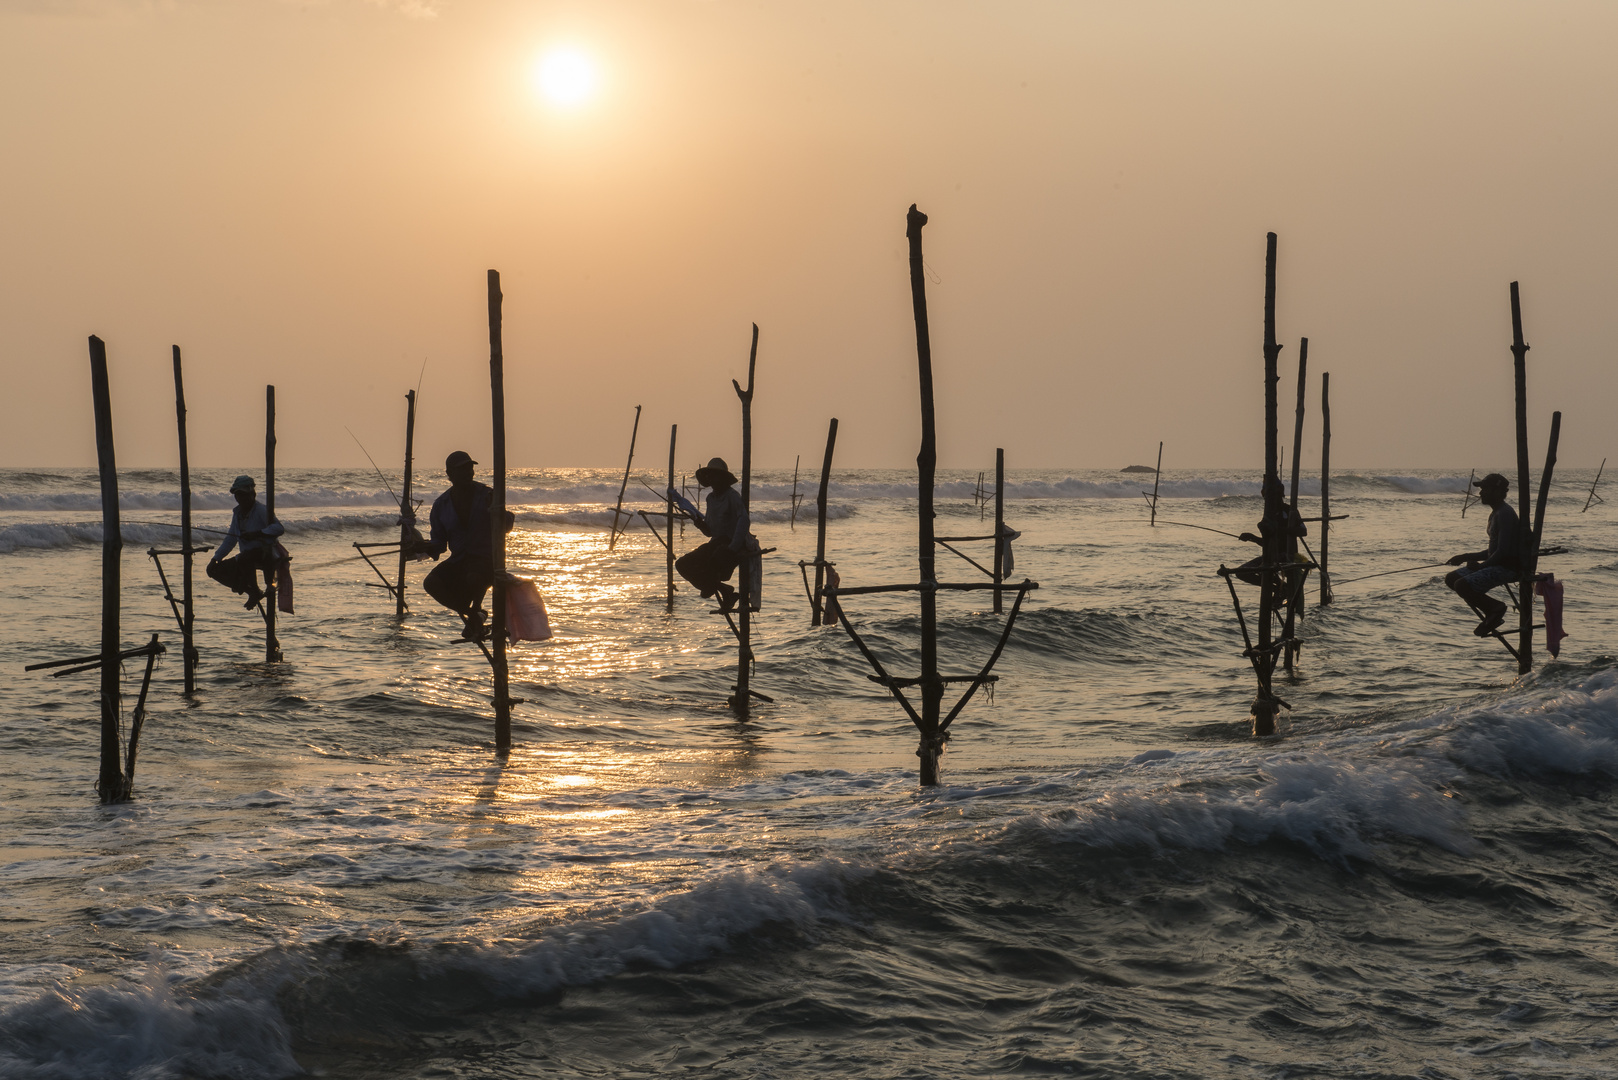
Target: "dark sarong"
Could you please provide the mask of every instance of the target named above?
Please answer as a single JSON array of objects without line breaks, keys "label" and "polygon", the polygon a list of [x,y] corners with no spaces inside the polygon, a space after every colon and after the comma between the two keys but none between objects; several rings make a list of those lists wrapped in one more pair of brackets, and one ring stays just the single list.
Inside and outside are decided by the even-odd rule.
[{"label": "dark sarong", "polygon": [[263,591],[256,578],[260,572],[264,573],[266,583],[272,583],[276,565],[276,558],[272,550],[259,549],[215,562],[209,562],[206,567],[207,576],[228,587],[237,594],[247,594],[255,590]]},{"label": "dark sarong", "polygon": [[464,615],[481,605],[484,596],[494,582],[492,559],[477,555],[466,555],[459,557],[453,557],[437,566],[428,574],[423,583],[424,589],[441,605]]},{"label": "dark sarong", "polygon": [[712,597],[718,590],[720,584],[730,578],[739,563],[739,556],[731,550],[729,542],[724,540],[711,540],[679,558],[675,565],[680,574],[697,589],[704,598]]}]

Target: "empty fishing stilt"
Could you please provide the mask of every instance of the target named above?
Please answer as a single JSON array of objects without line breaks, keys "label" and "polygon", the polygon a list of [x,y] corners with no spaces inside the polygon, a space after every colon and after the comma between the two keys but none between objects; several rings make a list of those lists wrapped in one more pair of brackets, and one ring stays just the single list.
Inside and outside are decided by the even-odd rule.
[{"label": "empty fishing stilt", "polygon": [[[1301,338],[1297,382],[1295,416],[1295,437],[1291,462],[1290,509],[1294,516],[1299,516],[1299,492],[1301,464],[1301,449],[1305,412],[1305,394],[1307,382],[1307,364],[1308,338]],[[1282,654],[1286,672],[1290,675],[1294,673],[1295,660],[1300,647],[1295,635],[1296,628],[1303,615],[1304,594],[1302,588],[1287,588],[1288,597],[1285,607],[1284,636],[1289,640]],[[1298,574],[1289,572],[1286,580],[1297,584]],[[1292,556],[1292,545],[1288,542],[1286,554]]]},{"label": "empty fishing stilt", "polygon": [[[173,345],[172,356],[177,420],[180,476],[181,532],[183,611],[179,617],[182,638],[183,694],[189,698],[195,693],[195,676],[199,655],[194,643],[194,593],[193,556],[207,548],[193,546],[186,407],[184,394],[181,351],[179,345]],[[158,562],[160,577],[162,572],[158,556],[153,554],[154,561]],[[169,591],[165,580],[165,593]]]},{"label": "empty fishing stilt", "polygon": [[616,504],[609,540],[609,551],[613,550],[618,537],[624,529],[620,529],[620,524],[626,516],[632,520],[632,515],[626,515],[621,508],[631,471],[642,406],[636,405],[628,458]]},{"label": "empty fishing stilt", "polygon": [[[943,676],[938,665],[937,598],[939,591],[998,590],[1004,586],[993,581],[963,584],[939,582],[935,570],[935,549],[940,539],[935,536],[933,508],[937,442],[922,236],[927,217],[913,204],[907,213],[910,276],[916,334],[921,411],[921,443],[918,455],[918,582],[860,587],[827,586],[823,592],[837,606],[837,616],[875,673],[868,678],[888,688],[917,728],[920,784],[928,787],[939,782],[939,764],[951,724],[979,689],[998,680],[990,673],[1010,636],[1026,595],[1039,585],[1027,580],[1010,587],[1018,593],[993,652],[977,675]],[[857,632],[842,601],[846,596],[918,591],[921,609],[921,672],[918,678],[892,677]],[[950,683],[965,683],[967,688],[946,716],[941,707],[945,686]],[[905,688],[920,688],[921,706],[919,711],[904,694]]]},{"label": "empty fishing stilt", "polygon": [[1598,469],[1596,476],[1591,485],[1586,503],[1580,513],[1586,512],[1592,503],[1599,503],[1604,502],[1603,498],[1597,494],[1596,488],[1600,481],[1604,468],[1606,458],[1603,458],[1601,465]]},{"label": "empty fishing stilt", "polygon": [[407,414],[403,479],[399,498],[400,512],[400,544],[396,584],[393,591],[396,603],[396,618],[403,619],[408,613],[406,598],[407,567],[410,559],[409,547],[417,538],[415,507],[412,496],[413,472],[413,437],[417,392],[413,389],[407,392]]},{"label": "empty fishing stilt", "polygon": [[1328,570],[1329,538],[1331,523],[1329,488],[1330,469],[1329,462],[1331,431],[1329,396],[1329,373],[1322,372],[1322,400],[1321,518],[1320,549],[1318,558],[1320,585],[1319,604],[1323,606],[1330,604],[1333,599]]},{"label": "empty fishing stilt", "polygon": [[1150,497],[1151,514],[1149,523],[1150,527],[1155,527],[1155,515],[1158,503],[1161,474],[1162,453],[1164,444],[1160,440],[1156,464],[1154,471],[1154,487]]},{"label": "empty fishing stilt", "polygon": [[[269,519],[274,522],[276,428],[275,386],[266,385],[265,469],[265,504]],[[260,605],[266,628],[266,663],[280,663],[284,659],[276,631],[276,618],[278,591],[272,570],[271,580],[267,582],[263,601]]]},{"label": "empty fishing stilt", "polygon": [[666,536],[665,540],[667,592],[666,599],[666,610],[672,614],[675,604],[675,568],[674,543],[674,525],[677,506],[672,495],[675,483],[675,467],[677,432],[677,425],[671,425],[668,465],[668,497],[666,501]]},{"label": "empty fishing stilt", "polygon": [[831,418],[829,425],[826,446],[816,499],[817,515],[817,536],[816,555],[812,564],[798,563],[808,589],[807,564],[815,567],[814,585],[809,594],[812,611],[811,626],[832,625],[838,620],[829,608],[823,594],[828,569],[836,564],[825,559],[828,487],[838,427],[838,418]]},{"label": "empty fishing stilt", "polygon": [[1470,470],[1468,484],[1464,493],[1462,510],[1461,514],[1464,520],[1469,505],[1472,500],[1472,494],[1475,483],[1476,474],[1474,469]]},{"label": "empty fishing stilt", "polygon": [[[1529,468],[1527,427],[1526,354],[1530,347],[1524,341],[1518,283],[1510,283],[1510,302],[1513,330],[1512,352],[1514,360],[1515,414],[1518,474],[1519,528],[1527,532],[1529,520]],[[1526,674],[1532,670],[1531,640],[1532,636],[1531,602],[1525,602],[1519,614],[1519,639],[1516,651],[1519,674]],[[1531,597],[1532,559],[1523,558],[1518,587]]]},{"label": "empty fishing stilt", "polygon": [[101,339],[91,335],[89,343],[103,526],[102,563],[102,615],[100,661],[100,771],[97,789],[103,804],[123,801],[125,794],[119,758],[119,670],[116,658],[120,651],[121,554],[122,540],[109,383],[105,346]]}]

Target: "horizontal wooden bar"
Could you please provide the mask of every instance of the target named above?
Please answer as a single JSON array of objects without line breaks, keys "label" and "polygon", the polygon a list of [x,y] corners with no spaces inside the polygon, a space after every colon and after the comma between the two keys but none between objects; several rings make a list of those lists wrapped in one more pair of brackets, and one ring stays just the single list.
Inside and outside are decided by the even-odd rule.
[{"label": "horizontal wooden bar", "polygon": [[[920,684],[921,678],[901,677],[886,677],[868,673],[867,679],[873,682],[890,687],[908,687]],[[974,675],[966,676],[943,676],[939,678],[942,683],[974,683],[997,682],[1001,678],[997,675],[978,676]]]},{"label": "horizontal wooden bar", "polygon": [[[149,548],[147,554],[150,556],[173,555],[183,555],[187,553],[184,549],[158,549],[154,548]],[[197,546],[190,549],[191,554],[201,553],[211,550],[211,546]]]},{"label": "horizontal wooden bar", "polygon": [[963,542],[992,540],[996,537],[992,534],[980,536],[934,536],[935,542]]},{"label": "horizontal wooden bar", "polygon": [[941,582],[925,584],[915,583],[844,588],[827,587],[822,591],[829,596],[845,596],[892,592],[920,591],[926,588],[949,591],[976,591],[997,589],[1009,592],[1031,591],[1040,587],[1038,583],[1026,580],[1020,583],[1004,582],[998,584],[991,582],[957,583]]}]

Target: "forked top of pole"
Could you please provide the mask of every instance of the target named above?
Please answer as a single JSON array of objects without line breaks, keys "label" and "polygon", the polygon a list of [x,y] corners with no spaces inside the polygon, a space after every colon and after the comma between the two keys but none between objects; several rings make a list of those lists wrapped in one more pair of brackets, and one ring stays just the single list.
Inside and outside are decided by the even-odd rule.
[{"label": "forked top of pole", "polygon": [[1513,344],[1510,349],[1521,359],[1531,347],[1525,343],[1523,334],[1519,292],[1519,283],[1513,280],[1510,284],[1510,303],[1513,327]]}]

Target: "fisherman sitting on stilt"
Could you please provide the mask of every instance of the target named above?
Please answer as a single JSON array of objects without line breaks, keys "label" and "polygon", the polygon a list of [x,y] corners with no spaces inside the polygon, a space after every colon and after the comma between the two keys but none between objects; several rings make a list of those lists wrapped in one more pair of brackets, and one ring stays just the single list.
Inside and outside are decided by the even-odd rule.
[{"label": "fisherman sitting on stilt", "polygon": [[[494,581],[490,516],[494,490],[474,479],[475,462],[466,451],[458,450],[447,456],[445,468],[451,487],[435,500],[430,513],[430,538],[406,549],[406,554],[429,554],[435,561],[448,549],[452,555],[428,574],[422,586],[439,604],[459,614],[464,622],[463,639],[481,642],[487,635],[481,602]],[[507,510],[505,528],[509,532],[514,525],[515,516]]]},{"label": "fisherman sitting on stilt", "polygon": [[755,542],[750,532],[750,524],[740,493],[734,489],[737,481],[722,458],[716,457],[694,473],[699,485],[713,488],[706,500],[706,514],[697,512],[694,506],[670,488],[669,494],[690,516],[697,529],[711,539],[676,560],[676,569],[706,599],[718,594],[720,609],[728,611],[735,605],[737,590],[727,582],[743,558],[749,555]]},{"label": "fisherman sitting on stilt", "polygon": [[[1278,528],[1284,538],[1283,559],[1289,563],[1299,562],[1299,538],[1308,534],[1307,526],[1296,511],[1285,500],[1281,482],[1276,476],[1266,479],[1263,489],[1267,507],[1270,503],[1271,486],[1275,489],[1275,503],[1280,506],[1282,521],[1276,522],[1265,516],[1258,524],[1261,535],[1245,532],[1238,538],[1243,541],[1261,545]],[[1252,585],[1262,585],[1262,569],[1265,555],[1261,554],[1233,571],[1238,579]],[[1286,574],[1288,585],[1286,594],[1289,598],[1293,590],[1291,585],[1295,571],[1288,570]]]},{"label": "fisherman sitting on stilt", "polygon": [[[274,583],[279,557],[273,538],[284,535],[284,528],[256,498],[255,482],[250,475],[237,476],[230,489],[237,502],[227,534],[207,564],[206,571],[209,577],[248,597],[245,608],[250,610],[259,605],[266,594],[258,582],[258,573],[263,572],[267,586]],[[241,553],[232,559],[225,556],[239,544]]]},{"label": "fisherman sitting on stilt", "polygon": [[1508,610],[1506,603],[1486,595],[1491,590],[1516,580],[1520,575],[1519,554],[1520,544],[1518,516],[1506,502],[1510,482],[1501,474],[1492,472],[1476,482],[1480,501],[1492,509],[1486,526],[1489,544],[1485,551],[1459,554],[1447,560],[1450,565],[1467,567],[1450,572],[1446,577],[1445,582],[1483,618],[1473,632],[1480,637],[1486,637],[1498,630],[1504,621]]}]

